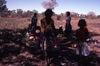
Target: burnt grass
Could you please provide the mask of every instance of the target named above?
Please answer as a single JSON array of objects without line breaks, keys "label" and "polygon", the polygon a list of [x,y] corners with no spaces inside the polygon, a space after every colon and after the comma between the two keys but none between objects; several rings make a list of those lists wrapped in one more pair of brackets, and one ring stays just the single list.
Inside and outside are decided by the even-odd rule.
[{"label": "burnt grass", "polygon": [[[47,62],[45,58],[48,56],[45,56],[44,51],[43,51],[28,47],[26,44],[25,38],[26,30],[27,29],[19,29],[15,30],[9,29],[4,29],[0,30],[0,66],[47,66]],[[65,48],[65,46],[60,50],[56,52],[58,53],[57,55],[55,50],[55,55],[58,56],[62,57],[59,59],[60,58],[56,58],[56,59],[57,60],[59,60],[59,61],[56,61],[55,62],[55,59],[52,60],[50,61],[56,63],[58,62],[62,60],[62,61],[66,63],[66,65],[64,66],[100,66],[100,57],[97,57],[99,56],[95,53],[93,52],[92,51],[90,55],[86,57],[84,56],[80,56],[75,54],[75,50],[67,48],[67,44]],[[91,33],[92,36],[96,36],[100,34]],[[60,64],[59,66],[61,66]],[[64,59],[66,60],[63,60]]]}]

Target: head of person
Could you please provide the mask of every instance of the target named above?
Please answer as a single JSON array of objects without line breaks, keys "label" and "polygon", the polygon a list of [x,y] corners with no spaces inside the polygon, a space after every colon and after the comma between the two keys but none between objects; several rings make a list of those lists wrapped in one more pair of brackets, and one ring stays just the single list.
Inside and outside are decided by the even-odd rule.
[{"label": "head of person", "polygon": [[80,19],[78,23],[79,28],[80,27],[84,27],[87,26],[85,19]]},{"label": "head of person", "polygon": [[38,26],[37,25],[36,30],[41,30],[41,28],[42,27]]},{"label": "head of person", "polygon": [[66,13],[67,18],[69,15],[70,17],[70,12],[68,10]]},{"label": "head of person", "polygon": [[37,13],[34,13],[34,16],[37,16]]},{"label": "head of person", "polygon": [[50,18],[52,17],[53,13],[52,9],[47,9],[45,12],[45,17]]}]

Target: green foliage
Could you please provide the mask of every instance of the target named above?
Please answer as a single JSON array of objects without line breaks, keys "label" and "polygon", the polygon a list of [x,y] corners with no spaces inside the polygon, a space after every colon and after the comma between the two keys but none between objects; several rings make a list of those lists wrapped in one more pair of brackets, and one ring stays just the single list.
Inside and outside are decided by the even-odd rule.
[{"label": "green foliage", "polygon": [[7,8],[6,3],[8,2],[4,0],[0,0],[0,12],[5,11]]},{"label": "green foliage", "polygon": [[0,0],[0,17],[4,17],[7,16],[8,9],[6,5],[7,1],[5,0]]}]

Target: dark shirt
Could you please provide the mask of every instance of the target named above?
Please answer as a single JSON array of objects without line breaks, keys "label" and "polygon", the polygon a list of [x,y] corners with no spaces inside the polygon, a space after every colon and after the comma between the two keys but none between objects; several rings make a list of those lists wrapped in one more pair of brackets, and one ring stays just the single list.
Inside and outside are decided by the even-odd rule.
[{"label": "dark shirt", "polygon": [[33,16],[31,22],[32,24],[36,25],[37,23],[37,19],[38,21],[37,17]]},{"label": "dark shirt", "polygon": [[85,42],[88,37],[89,33],[87,28],[85,26],[84,28],[80,28],[76,30],[76,36],[77,40],[81,42]]}]

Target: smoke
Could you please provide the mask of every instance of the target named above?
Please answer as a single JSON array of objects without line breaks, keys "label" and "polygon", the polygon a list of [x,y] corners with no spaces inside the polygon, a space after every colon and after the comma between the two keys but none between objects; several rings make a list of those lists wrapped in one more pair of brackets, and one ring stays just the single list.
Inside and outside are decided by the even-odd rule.
[{"label": "smoke", "polygon": [[58,2],[57,4],[56,0],[51,0],[48,2],[44,1],[43,3],[42,1],[42,6],[46,9],[54,9],[57,5],[58,7]]}]

